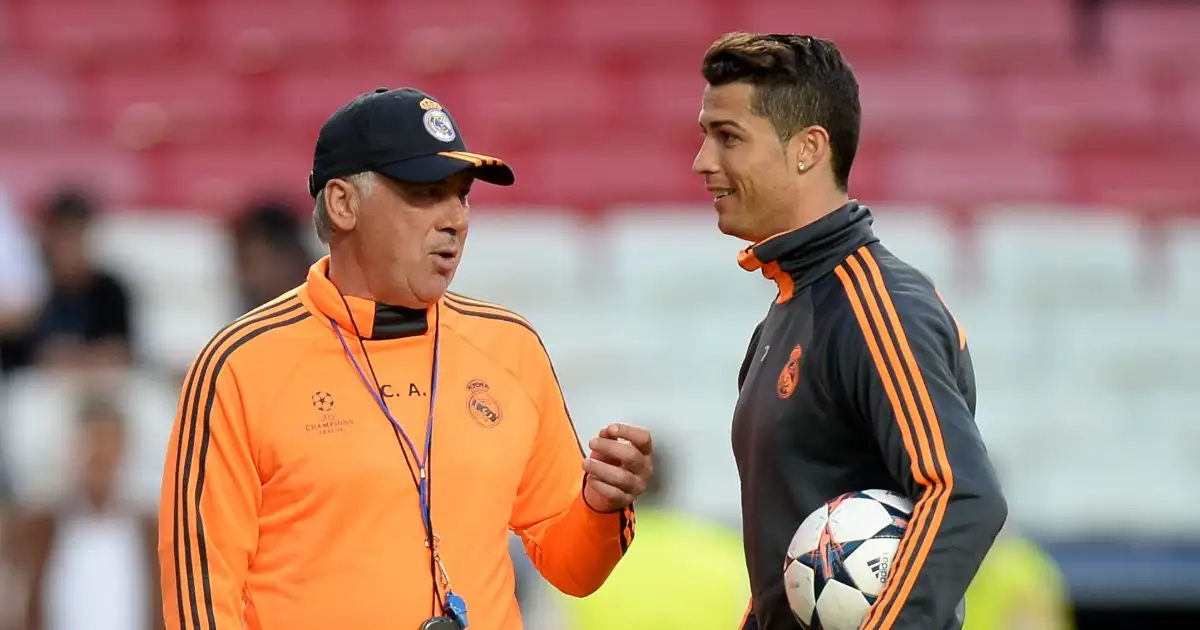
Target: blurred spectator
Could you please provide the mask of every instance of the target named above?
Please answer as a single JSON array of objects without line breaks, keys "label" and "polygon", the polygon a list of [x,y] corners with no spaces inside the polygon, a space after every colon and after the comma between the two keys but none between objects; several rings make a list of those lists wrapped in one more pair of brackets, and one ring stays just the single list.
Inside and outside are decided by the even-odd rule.
[{"label": "blurred spectator", "polygon": [[26,619],[23,627],[32,630],[145,630],[162,627],[156,567],[156,528],[153,517],[132,506],[119,481],[127,450],[127,428],[124,416],[105,396],[87,395],[79,411],[76,447],[76,481],[65,501],[53,508],[32,510],[20,516],[11,552],[26,581]]},{"label": "blurred spectator", "polygon": [[36,313],[43,291],[44,275],[38,260],[37,252],[26,226],[4,189],[0,185],[0,294],[3,298],[0,302],[0,340],[8,338],[27,328]]},{"label": "blurred spectator", "polygon": [[94,201],[81,191],[67,189],[53,195],[42,211],[40,232],[43,260],[49,276],[49,291],[35,317],[25,329],[10,335],[0,347],[0,364],[6,372],[35,365],[52,366],[125,365],[132,360],[131,342],[130,297],[124,283],[109,272],[96,268],[89,259],[87,244],[89,230],[97,213]]},{"label": "blurred spectator", "polygon": [[306,248],[302,224],[297,213],[286,204],[268,201],[250,206],[235,219],[231,227],[235,249],[235,265],[241,312],[246,312],[290,290],[304,281],[309,267],[315,259]]},{"label": "blurred spectator", "polygon": [[1065,581],[1054,560],[1034,543],[1021,536],[1011,526],[1003,530],[982,564],[967,593],[967,615],[964,630],[1074,630],[1072,605]]},{"label": "blurred spectator", "polygon": [[650,483],[638,501],[636,512],[636,537],[628,552],[602,587],[592,595],[582,599],[560,596],[564,621],[557,627],[572,630],[657,630],[667,628],[686,628],[690,630],[724,630],[739,627],[748,605],[750,593],[741,537],[738,532],[669,507],[673,485],[681,482],[661,438],[655,443],[655,471]]}]

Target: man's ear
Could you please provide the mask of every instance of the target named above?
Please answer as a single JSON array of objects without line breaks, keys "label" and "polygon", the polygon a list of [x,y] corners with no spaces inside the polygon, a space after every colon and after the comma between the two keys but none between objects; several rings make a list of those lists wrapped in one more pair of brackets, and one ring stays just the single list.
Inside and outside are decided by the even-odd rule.
[{"label": "man's ear", "polygon": [[357,224],[361,208],[361,201],[356,187],[346,180],[338,179],[331,179],[320,193],[325,196],[325,203],[332,225],[336,231],[345,232],[353,230]]},{"label": "man's ear", "polygon": [[789,160],[798,173],[805,173],[811,171],[814,166],[828,159],[829,155],[829,134],[824,128],[818,125],[813,125],[796,132],[789,141],[787,148]]}]

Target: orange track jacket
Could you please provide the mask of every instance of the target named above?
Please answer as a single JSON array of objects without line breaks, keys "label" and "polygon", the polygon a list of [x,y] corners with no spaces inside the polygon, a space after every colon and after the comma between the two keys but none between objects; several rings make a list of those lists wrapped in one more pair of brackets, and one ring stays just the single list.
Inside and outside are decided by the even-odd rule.
[{"label": "orange track jacket", "polygon": [[[336,321],[361,367],[368,369],[341,296],[328,279],[328,258],[314,264],[305,284],[239,319],[214,337],[194,362],[184,384],[168,452],[162,489],[159,544],[165,619],[169,630],[288,630],[413,630],[434,613],[433,584],[417,492],[394,429],[347,357],[330,321]],[[449,293],[426,313],[381,306],[363,299],[346,298],[392,414],[421,451],[424,443],[429,397],[435,313],[440,313],[440,360],[430,472],[432,518],[453,590],[467,601],[472,629],[521,629],[506,531],[517,531],[537,568],[556,588],[575,596],[587,596],[602,584],[634,538],[632,508],[608,515],[595,512],[582,500],[582,451],[547,354],[528,321],[500,307]]]}]

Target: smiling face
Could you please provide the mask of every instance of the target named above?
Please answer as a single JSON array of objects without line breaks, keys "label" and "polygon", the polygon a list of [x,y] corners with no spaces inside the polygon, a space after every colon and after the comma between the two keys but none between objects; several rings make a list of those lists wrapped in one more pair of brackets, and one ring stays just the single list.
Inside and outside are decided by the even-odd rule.
[{"label": "smiling face", "polygon": [[789,160],[787,144],[781,141],[770,120],[753,112],[752,103],[755,87],[747,83],[739,82],[705,88],[699,122],[703,135],[703,142],[692,169],[704,177],[706,188],[713,194],[719,229],[726,234],[749,241],[756,242],[788,229],[793,207],[799,194],[796,164]]},{"label": "smiling face", "polygon": [[759,34],[732,32],[716,40],[706,53],[701,72],[708,85],[703,96],[699,122],[704,140],[692,168],[704,177],[706,187],[713,193],[720,231],[753,242],[808,224],[847,202],[849,174],[857,148],[861,115],[855,74],[832,41],[799,34]]},{"label": "smiling face", "polygon": [[331,183],[330,217],[336,228],[337,240],[344,240],[347,252],[361,271],[367,291],[379,302],[412,308],[422,308],[437,301],[448,289],[460,262],[468,231],[469,207],[468,198],[474,178],[468,171],[434,183],[405,183],[377,175],[369,194],[364,195],[348,182],[337,180]]}]

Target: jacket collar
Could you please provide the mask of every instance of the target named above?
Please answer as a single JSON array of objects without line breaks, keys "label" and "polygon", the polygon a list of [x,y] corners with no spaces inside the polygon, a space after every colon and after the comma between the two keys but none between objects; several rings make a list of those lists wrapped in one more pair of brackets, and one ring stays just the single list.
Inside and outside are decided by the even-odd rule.
[{"label": "jacket collar", "polygon": [[305,283],[300,288],[301,299],[318,315],[320,320],[328,326],[331,317],[344,333],[355,334],[356,330],[364,340],[382,340],[421,336],[433,329],[434,309],[415,309],[386,305],[365,299],[348,296],[343,296],[328,278],[329,258],[327,254],[311,266]]},{"label": "jacket collar", "polygon": [[739,265],[748,271],[761,270],[764,276],[775,281],[779,287],[778,303],[789,301],[796,291],[801,290],[832,271],[857,249],[878,240],[871,227],[874,219],[869,208],[852,199],[845,205],[804,227],[775,235],[743,249],[738,258]]}]

